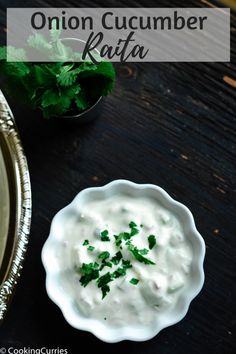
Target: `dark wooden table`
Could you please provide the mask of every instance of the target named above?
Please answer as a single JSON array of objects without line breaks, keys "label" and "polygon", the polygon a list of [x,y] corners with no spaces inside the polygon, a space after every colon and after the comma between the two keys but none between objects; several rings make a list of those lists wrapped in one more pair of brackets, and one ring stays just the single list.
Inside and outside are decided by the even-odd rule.
[{"label": "dark wooden table", "polygon": [[[33,199],[33,216],[29,247],[22,275],[12,304],[0,331],[0,347],[65,348],[72,354],[81,352],[81,345],[89,352],[99,353],[172,354],[231,354],[236,353],[236,303],[235,280],[236,266],[235,145],[236,111],[236,58],[235,54],[236,20],[232,13],[232,54],[231,63],[149,63],[117,65],[117,82],[113,94],[104,100],[102,116],[93,123],[83,127],[62,127],[43,120],[40,114],[21,108],[13,102],[11,106],[16,118],[28,160],[32,183]],[[85,187],[102,185],[116,178],[124,178],[140,183],[147,182],[159,185],[168,191],[173,197],[187,205],[193,212],[197,226],[207,245],[207,253],[205,263],[206,281],[201,294],[194,300],[186,317],[179,324],[164,330],[152,340],[141,343],[125,342],[113,345],[105,344],[88,333],[75,330],[67,324],[58,308],[49,300],[45,290],[45,274],[40,257],[41,249],[48,235],[51,220],[56,212],[70,202],[75,195]],[[79,6],[161,6],[211,6],[207,1],[89,1],[79,1]],[[77,1],[1,1],[1,43],[5,37],[4,26],[6,6],[78,6]]]}]

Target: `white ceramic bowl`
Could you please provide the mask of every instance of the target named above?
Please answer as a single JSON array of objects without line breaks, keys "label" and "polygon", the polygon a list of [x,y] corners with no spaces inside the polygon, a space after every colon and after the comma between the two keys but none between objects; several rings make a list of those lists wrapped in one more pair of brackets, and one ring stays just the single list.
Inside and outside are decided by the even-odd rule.
[{"label": "white ceramic bowl", "polygon": [[[123,340],[144,341],[152,338],[160,332],[164,328],[172,325],[180,321],[186,314],[191,302],[201,290],[204,282],[204,277],[203,264],[205,252],[205,245],[203,239],[196,229],[193,217],[191,213],[187,207],[171,198],[163,189],[155,185],[149,184],[138,184],[125,180],[116,180],[102,187],[95,187],[86,189],[80,192],[70,204],[56,214],[52,222],[50,234],[42,250],[42,261],[46,271],[46,288],[48,295],[52,301],[58,305],[68,323],[75,328],[91,332],[100,339],[106,342],[114,343]],[[181,294],[175,307],[157,319],[156,326],[148,326],[138,329],[128,326],[121,328],[112,328],[94,319],[84,317],[73,305],[73,300],[69,294],[64,290],[60,283],[60,269],[56,260],[56,252],[61,241],[59,235],[63,229],[66,220],[71,213],[76,213],[80,208],[81,203],[98,198],[106,198],[118,193],[127,193],[133,196],[152,196],[166,208],[175,214],[182,224],[184,232],[194,250],[193,255],[192,267],[189,282]]]}]

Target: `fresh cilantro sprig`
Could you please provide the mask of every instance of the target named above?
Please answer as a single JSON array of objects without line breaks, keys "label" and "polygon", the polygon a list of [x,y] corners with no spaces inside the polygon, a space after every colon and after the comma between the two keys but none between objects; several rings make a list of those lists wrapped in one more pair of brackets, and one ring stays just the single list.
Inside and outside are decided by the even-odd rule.
[{"label": "fresh cilantro sprig", "polygon": [[[96,65],[90,61],[78,62],[77,59],[81,57],[81,53],[74,52],[71,48],[65,45],[66,42],[60,39],[60,29],[58,30],[54,27],[50,32],[50,39],[39,33],[32,34],[28,39],[28,45],[30,50],[36,51],[39,57],[48,58],[44,63],[33,63],[26,61],[28,55],[27,50],[10,47],[0,47],[0,70],[2,75],[6,78],[5,83],[6,90],[10,95],[33,108],[40,108],[45,118],[73,113],[85,110],[96,102],[99,97],[108,95],[112,91],[115,80],[115,71],[112,63],[103,61]],[[52,60],[56,62],[45,63]],[[8,62],[6,59],[8,55]]]}]

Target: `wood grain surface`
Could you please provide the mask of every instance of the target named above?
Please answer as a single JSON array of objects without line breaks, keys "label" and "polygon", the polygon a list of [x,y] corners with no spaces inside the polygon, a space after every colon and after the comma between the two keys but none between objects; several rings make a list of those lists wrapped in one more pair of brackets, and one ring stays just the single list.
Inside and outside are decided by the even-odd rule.
[{"label": "wood grain surface", "polygon": [[[148,63],[117,64],[117,81],[114,93],[105,99],[100,117],[91,124],[84,126],[64,126],[55,121],[44,121],[39,112],[32,112],[10,101],[18,125],[30,168],[33,196],[33,216],[29,247],[21,279],[7,317],[0,330],[0,347],[67,348],[71,354],[82,352],[138,354],[236,354],[236,288],[235,284],[236,276],[235,170],[236,86],[236,25],[235,14],[232,12],[232,46],[231,63]],[[197,227],[205,240],[207,248],[205,264],[206,280],[203,290],[193,302],[186,317],[178,324],[164,330],[151,341],[140,343],[124,342],[113,345],[103,343],[90,334],[73,329],[65,321],[59,309],[47,297],[44,284],[45,276],[40,257],[41,249],[48,235],[51,220],[56,212],[70,202],[75,195],[85,187],[102,185],[116,178],[125,178],[140,183],[154,183],[164,188],[175,198],[189,207],[194,215]],[[217,6],[219,1],[123,1],[6,1],[0,0],[1,42],[5,37],[5,7],[55,6],[108,7],[128,6],[181,7]]]}]

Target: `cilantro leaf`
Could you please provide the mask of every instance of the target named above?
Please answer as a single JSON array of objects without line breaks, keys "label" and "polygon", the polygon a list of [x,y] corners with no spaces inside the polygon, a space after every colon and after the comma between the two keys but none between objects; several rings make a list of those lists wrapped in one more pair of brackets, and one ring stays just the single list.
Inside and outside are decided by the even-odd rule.
[{"label": "cilantro leaf", "polygon": [[107,262],[104,258],[102,261],[102,264],[99,270],[101,270],[99,271],[103,270],[104,267],[107,267],[111,268],[112,267],[112,263],[111,262]]},{"label": "cilantro leaf", "polygon": [[62,86],[71,86],[76,81],[77,77],[77,75],[76,70],[70,70],[73,68],[74,64],[73,63],[71,64],[62,66],[60,69],[60,71],[57,75],[57,82]]},{"label": "cilantro leaf", "polygon": [[97,65],[91,62],[83,62],[76,70],[77,74],[85,73],[85,72],[87,73],[91,71],[95,71],[97,69]]},{"label": "cilantro leaf", "polygon": [[115,78],[115,71],[113,66],[112,63],[111,63],[107,61],[102,61],[98,64],[97,65],[92,63],[86,62],[86,67],[87,65],[89,66],[91,70],[87,70],[87,66],[86,69],[86,70],[81,71],[81,75],[82,77],[86,77],[98,75],[101,75],[107,79],[111,80],[112,82]]},{"label": "cilantro leaf", "polygon": [[39,65],[34,65],[33,68],[34,72],[31,73],[34,75],[35,83],[35,85],[38,89],[38,86],[44,86],[46,87],[51,85],[53,81],[53,79],[55,80],[54,74],[48,70],[48,66],[44,66],[43,64]]},{"label": "cilantro leaf", "polygon": [[94,251],[95,247],[94,246],[90,246],[86,249],[88,249],[88,251]]},{"label": "cilantro leaf", "polygon": [[87,263],[89,264],[83,263],[81,268],[80,269],[81,272],[85,274],[91,274],[93,271],[98,269],[99,265],[97,262],[93,262],[95,263]]},{"label": "cilantro leaf", "polygon": [[7,57],[6,50],[6,46],[2,46],[1,48],[0,46],[0,62],[2,60],[6,60],[6,55]]},{"label": "cilantro leaf", "polygon": [[4,46],[5,47],[0,47],[0,57],[1,65],[2,69],[1,69],[5,74],[6,75],[12,77],[13,75],[16,79],[21,80],[21,77],[25,76],[30,73],[30,68],[32,67],[30,63],[25,63],[26,59],[26,54],[24,50],[22,49],[15,48],[11,46],[6,47]]},{"label": "cilantro leaf", "polygon": [[61,22],[61,20],[57,29],[56,24],[56,23],[54,20],[52,23],[52,27],[50,31],[50,35],[52,43],[53,42],[55,42],[60,39],[59,38],[61,34],[62,29]]},{"label": "cilantro leaf", "polygon": [[117,247],[119,247],[121,245],[122,241],[122,240],[126,240],[130,239],[131,236],[130,235],[128,232],[123,232],[118,235],[114,235],[114,237],[116,240],[115,242]]},{"label": "cilantro leaf", "polygon": [[41,105],[43,108],[47,107],[51,105],[55,105],[58,104],[60,98],[58,92],[53,89],[49,89],[45,91],[42,97],[42,100]]},{"label": "cilantro leaf", "polygon": [[99,267],[98,263],[94,262],[95,263],[91,263],[87,264],[83,263],[82,267],[80,268],[80,272],[84,274],[84,275],[81,276],[80,281],[81,285],[84,287],[85,287],[93,280],[97,279],[99,276],[99,272],[98,267]]},{"label": "cilantro leaf", "polygon": [[112,277],[115,278],[115,279],[120,277],[126,275],[126,268],[120,267],[116,269],[117,270],[112,273]]},{"label": "cilantro leaf", "polygon": [[107,272],[106,274],[102,276],[97,279],[97,284],[100,289],[101,287],[102,293],[102,299],[104,299],[104,298],[110,290],[110,287],[108,285],[112,280],[113,282],[113,280],[112,276],[110,272]]},{"label": "cilantro leaf", "polygon": [[97,279],[97,284],[99,288],[100,288],[105,285],[112,281],[113,280],[110,272],[107,272],[107,273],[101,276]]},{"label": "cilantro leaf", "polygon": [[135,278],[132,278],[130,281],[131,284],[133,285],[137,285],[139,282],[139,280]]},{"label": "cilantro leaf", "polygon": [[139,232],[139,230],[135,227],[131,229],[130,237],[131,235],[131,237],[137,235]]},{"label": "cilantro leaf", "polygon": [[130,261],[128,260],[124,260],[123,258],[122,263],[122,265],[125,269],[132,268],[132,265]]},{"label": "cilantro leaf", "polygon": [[67,112],[70,107],[72,100],[74,96],[78,91],[78,87],[74,86],[70,86],[72,87],[60,87],[59,91],[58,88],[54,89],[49,89],[45,91],[42,97],[41,105],[44,110],[43,112],[45,117],[48,117],[54,114],[55,115],[60,115],[66,112]]},{"label": "cilantro leaf", "polygon": [[104,260],[110,257],[110,253],[107,251],[103,251],[105,252],[101,252],[98,257],[100,259],[104,259]]},{"label": "cilantro leaf", "polygon": [[122,267],[118,267],[112,274],[113,279],[114,278],[118,278],[122,276],[125,276],[127,271],[127,269],[132,268],[132,266],[129,260],[123,260],[122,258]]},{"label": "cilantro leaf", "polygon": [[139,233],[139,231],[137,227],[137,224],[132,221],[129,223],[129,226],[131,230],[131,231],[130,235],[131,237]]},{"label": "cilantro leaf", "polygon": [[102,298],[103,300],[109,291],[110,293],[110,287],[107,285],[105,285],[101,287],[102,293]]},{"label": "cilantro leaf", "polygon": [[63,62],[68,62],[72,61],[73,57],[73,52],[72,48],[65,45],[64,44],[61,40],[57,40],[53,45],[53,51],[51,52],[50,59],[54,61]]},{"label": "cilantro leaf", "polygon": [[40,52],[45,53],[50,53],[52,49],[52,44],[50,44],[45,36],[39,33],[35,33],[35,34],[29,36],[27,42],[29,46],[30,47],[35,49]]},{"label": "cilantro leaf", "polygon": [[156,237],[153,235],[149,235],[148,237],[149,249],[151,250],[156,244]]},{"label": "cilantro leaf", "polygon": [[77,107],[80,111],[82,111],[88,108],[89,107],[89,103],[86,97],[86,95],[84,91],[80,91],[75,97],[74,99]]},{"label": "cilantro leaf", "polygon": [[5,58],[3,57],[0,59],[7,59],[8,62],[12,62],[21,63],[27,61],[26,54],[25,50],[20,48],[16,48],[12,46],[8,46],[6,47],[2,47],[6,49],[4,50],[3,51],[1,56],[5,53]]},{"label": "cilantro leaf", "polygon": [[7,62],[6,61],[4,70],[6,75],[8,75],[12,77],[14,76],[15,78],[15,80],[20,80],[28,74],[29,74],[30,70],[30,69],[27,62],[27,64],[22,62]]},{"label": "cilantro leaf", "polygon": [[145,248],[143,249],[139,249],[139,253],[142,255],[147,255],[149,251],[149,250]]},{"label": "cilantro leaf", "polygon": [[129,228],[131,229],[130,233],[128,232],[122,232],[118,235],[114,235],[116,242],[115,242],[117,247],[119,247],[122,243],[123,239],[125,241],[127,241],[126,244],[130,244],[129,243],[128,241],[134,236],[138,234],[139,232],[139,231],[136,224],[132,220],[129,224]]},{"label": "cilantro leaf", "polygon": [[135,222],[131,221],[129,224],[129,226],[130,228],[137,227],[137,224]]},{"label": "cilantro leaf", "polygon": [[105,242],[108,241],[110,241],[110,239],[108,235],[109,234],[108,230],[105,230],[101,232],[101,240]]},{"label": "cilantro leaf", "polygon": [[84,240],[83,245],[84,246],[88,245],[89,244],[89,240]]},{"label": "cilantro leaf", "polygon": [[108,62],[101,62],[97,65],[95,70],[87,70],[83,72],[80,73],[79,76],[81,79],[85,79],[86,77],[86,81],[90,83],[88,88],[89,96],[96,98],[97,97],[102,96],[106,96],[112,91],[114,87],[115,77],[115,71],[113,66],[112,63]]},{"label": "cilantro leaf", "polygon": [[128,249],[138,261],[143,263],[151,265],[155,265],[155,263],[151,260],[143,256],[143,254],[146,254],[146,250],[144,249],[145,250],[140,250],[135,246],[131,244],[129,244],[128,247]]},{"label": "cilantro leaf", "polygon": [[115,256],[114,255],[111,259],[111,262],[115,265],[119,264],[119,263],[122,258],[122,254],[120,251],[116,253]]}]

